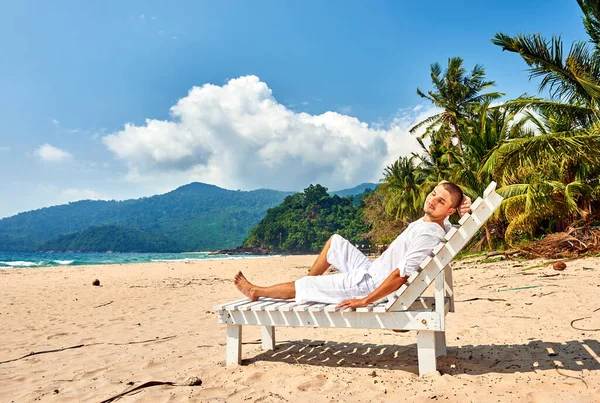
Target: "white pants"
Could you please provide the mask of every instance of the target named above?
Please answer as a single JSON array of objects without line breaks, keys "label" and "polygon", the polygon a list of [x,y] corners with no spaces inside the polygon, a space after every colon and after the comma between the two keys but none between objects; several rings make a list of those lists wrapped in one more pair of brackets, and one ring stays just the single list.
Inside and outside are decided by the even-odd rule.
[{"label": "white pants", "polygon": [[339,303],[348,299],[357,299],[365,297],[376,288],[370,276],[367,272],[371,265],[371,261],[347,240],[337,234],[332,236],[330,247],[327,253],[327,262],[339,270],[339,274],[315,276],[307,276],[295,281],[296,302],[305,303],[310,301],[326,303]]}]

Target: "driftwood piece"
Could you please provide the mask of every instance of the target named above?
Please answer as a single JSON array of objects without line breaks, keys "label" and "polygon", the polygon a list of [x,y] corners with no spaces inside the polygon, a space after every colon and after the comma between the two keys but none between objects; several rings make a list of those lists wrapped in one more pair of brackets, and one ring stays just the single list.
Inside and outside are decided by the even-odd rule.
[{"label": "driftwood piece", "polygon": [[507,300],[503,299],[492,298],[488,298],[474,297],[476,298],[472,298],[464,300],[457,300],[454,302],[467,302],[479,300],[485,300],[493,302],[500,301],[506,302],[505,301]]},{"label": "driftwood piece", "polygon": [[[579,328],[574,326],[573,324],[578,321],[591,318],[591,316],[587,316],[585,317],[579,318],[572,320],[570,324],[573,329],[584,331],[600,331],[600,328],[590,329]],[[592,312],[596,312],[600,310],[600,308],[596,309]]]},{"label": "driftwood piece", "polygon": [[171,339],[177,337],[176,335],[174,335],[161,338],[151,339],[147,340],[130,342],[126,343],[99,343],[83,344],[62,348],[58,349],[46,350],[35,352],[31,352],[23,356],[17,358],[4,361],[0,361],[0,364],[2,364],[15,361],[35,355],[64,351],[65,350],[73,349],[96,345],[106,344],[113,345],[123,345],[144,343],[162,341]]},{"label": "driftwood piece", "polygon": [[149,381],[130,389],[102,401],[101,403],[109,403],[121,398],[122,397],[128,395],[132,393],[148,387],[164,385],[173,386],[179,386],[173,382],[155,381]]},{"label": "driftwood piece", "polygon": [[75,349],[87,346],[101,344],[103,343],[94,343],[90,344],[82,344],[63,348],[50,350],[46,350],[35,352],[31,352],[21,357],[4,361],[0,361],[0,364],[2,364],[15,361],[35,355],[50,353],[54,352],[58,352],[71,349]]},{"label": "driftwood piece", "polygon": [[106,344],[113,345],[121,345],[138,344],[152,342],[162,341],[169,340],[178,336],[174,335],[171,335],[173,336],[169,336],[161,338],[150,339],[146,340],[129,342],[125,343],[108,343]]}]

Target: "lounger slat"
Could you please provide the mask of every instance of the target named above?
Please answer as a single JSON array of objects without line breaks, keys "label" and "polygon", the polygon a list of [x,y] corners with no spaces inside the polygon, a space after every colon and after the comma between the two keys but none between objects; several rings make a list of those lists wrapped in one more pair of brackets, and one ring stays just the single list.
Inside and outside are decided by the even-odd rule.
[{"label": "lounger slat", "polygon": [[408,289],[408,285],[407,284],[403,284],[394,294],[395,297],[398,297],[403,294],[406,289]]},{"label": "lounger slat", "polygon": [[496,188],[496,182],[492,181],[484,191],[483,193],[483,197],[486,198],[493,193]]},{"label": "lounger slat", "polygon": [[413,272],[409,277],[407,281],[408,284],[412,283],[414,280],[418,275],[420,271],[420,270]]},{"label": "lounger slat", "polygon": [[445,235],[445,239],[448,241],[450,241],[454,235],[458,232],[457,229],[458,228],[452,227],[449,232]]},{"label": "lounger slat", "polygon": [[227,310],[225,307],[237,304],[239,304],[250,301],[246,298],[243,299],[231,302],[224,303],[216,306],[214,307],[213,308],[214,311]]},{"label": "lounger slat", "polygon": [[437,245],[436,245],[432,251],[432,254],[435,255],[444,247],[445,243],[441,242]]},{"label": "lounger slat", "polygon": [[230,304],[225,305],[223,309],[224,310],[229,310],[227,311],[235,310],[240,306],[244,304],[252,302],[250,300],[246,298],[246,299],[238,301],[236,301]]},{"label": "lounger slat", "polygon": [[323,303],[320,303],[310,306],[308,310],[312,312],[319,312],[324,310],[324,308],[329,304]]},{"label": "lounger slat", "polygon": [[364,307],[360,307],[356,309],[356,312],[372,312],[375,306],[374,304],[369,304],[368,306]]},{"label": "lounger slat", "polygon": [[424,260],[420,265],[419,267],[422,269],[424,269],[429,263],[433,258],[433,256],[429,256],[424,259]]},{"label": "lounger slat", "polygon": [[480,205],[483,201],[484,200],[479,197],[472,203],[471,207],[471,211],[473,212],[477,210]]},{"label": "lounger slat", "polygon": [[307,311],[309,307],[317,303],[315,302],[310,302],[304,304],[298,305],[293,308],[293,311]]},{"label": "lounger slat", "polygon": [[241,311],[246,311],[250,310],[253,306],[261,304],[265,302],[263,299],[259,299],[259,300],[238,306],[236,310]]},{"label": "lounger slat", "polygon": [[264,311],[267,306],[277,303],[280,300],[272,299],[271,300],[267,300],[262,303],[251,307],[251,311]]},{"label": "lounger slat", "polygon": [[279,311],[291,311],[294,307],[298,305],[298,303],[294,301],[292,301],[288,303],[280,307],[279,306]]},{"label": "lounger slat", "polygon": [[290,303],[290,301],[288,300],[281,300],[271,305],[269,305],[265,307],[265,311],[274,311],[279,310],[280,307],[286,305]]},{"label": "lounger slat", "polygon": [[470,213],[466,213],[466,214],[462,216],[458,223],[461,227],[470,217]]},{"label": "lounger slat", "polygon": [[338,310],[337,308],[337,304],[328,304],[324,309],[325,312],[334,312]]}]

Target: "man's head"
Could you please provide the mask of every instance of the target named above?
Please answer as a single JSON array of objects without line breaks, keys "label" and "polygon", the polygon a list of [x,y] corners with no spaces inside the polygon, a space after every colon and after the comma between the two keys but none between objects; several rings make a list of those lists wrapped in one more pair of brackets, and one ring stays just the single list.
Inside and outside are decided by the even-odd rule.
[{"label": "man's head", "polygon": [[463,192],[458,186],[450,182],[442,182],[435,187],[427,196],[424,206],[425,215],[432,221],[437,222],[443,221],[447,217],[454,213],[460,205],[463,199]]}]

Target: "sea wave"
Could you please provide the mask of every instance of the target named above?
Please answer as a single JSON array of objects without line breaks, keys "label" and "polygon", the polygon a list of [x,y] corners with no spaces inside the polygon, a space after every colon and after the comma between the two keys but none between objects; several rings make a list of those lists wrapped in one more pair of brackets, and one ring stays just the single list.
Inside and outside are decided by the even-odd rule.
[{"label": "sea wave", "polygon": [[36,262],[22,261],[0,261],[0,267],[38,267],[43,265],[47,262],[41,261]]},{"label": "sea wave", "polygon": [[70,265],[74,263],[76,261],[72,260],[53,260],[52,262],[56,263],[60,265]]}]

